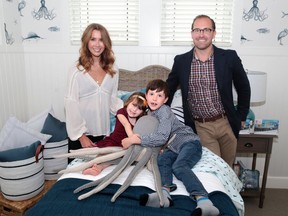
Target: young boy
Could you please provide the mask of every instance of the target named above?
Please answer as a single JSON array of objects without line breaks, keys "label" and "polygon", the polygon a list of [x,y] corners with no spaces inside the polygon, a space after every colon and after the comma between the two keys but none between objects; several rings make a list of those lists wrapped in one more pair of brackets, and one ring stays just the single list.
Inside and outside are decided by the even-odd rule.
[{"label": "young boy", "polygon": [[[156,79],[149,82],[146,89],[146,98],[149,108],[148,114],[156,117],[159,121],[158,129],[152,134],[142,136],[135,134],[128,138],[122,139],[122,144],[124,148],[128,148],[131,144],[140,144],[143,146],[152,147],[161,146],[168,141],[168,139],[176,134],[175,138],[168,145],[158,157],[158,164],[161,177],[162,187],[163,193],[165,198],[164,207],[168,207],[172,205],[172,200],[170,194],[171,191],[176,190],[176,186],[172,183],[173,178],[173,174],[180,180],[182,181],[191,198],[197,201],[197,211],[201,211],[201,216],[211,216],[218,215],[219,211],[208,198],[208,194],[200,181],[191,169],[200,159],[202,155],[202,146],[198,137],[189,126],[187,126],[181,123],[174,114],[169,106],[165,105],[168,99],[168,87],[165,81]],[[139,204],[154,207],[161,207],[157,193],[141,195]]]}]

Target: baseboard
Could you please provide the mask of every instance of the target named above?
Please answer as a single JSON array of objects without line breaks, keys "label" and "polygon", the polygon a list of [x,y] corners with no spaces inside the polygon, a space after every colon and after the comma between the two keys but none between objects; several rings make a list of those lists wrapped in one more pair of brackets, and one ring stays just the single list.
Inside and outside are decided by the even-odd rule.
[{"label": "baseboard", "polygon": [[[266,188],[275,188],[288,189],[288,177],[274,177],[268,176],[266,186]],[[262,182],[262,179],[261,180]]]}]

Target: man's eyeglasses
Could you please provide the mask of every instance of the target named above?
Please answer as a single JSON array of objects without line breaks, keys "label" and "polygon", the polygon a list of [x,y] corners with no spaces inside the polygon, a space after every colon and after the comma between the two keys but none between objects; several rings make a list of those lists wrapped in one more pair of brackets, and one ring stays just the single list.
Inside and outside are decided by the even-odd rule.
[{"label": "man's eyeglasses", "polygon": [[211,32],[215,30],[210,28],[199,29],[201,28],[196,28],[191,30],[193,31],[191,32],[199,34],[202,32],[205,34],[211,33]]}]

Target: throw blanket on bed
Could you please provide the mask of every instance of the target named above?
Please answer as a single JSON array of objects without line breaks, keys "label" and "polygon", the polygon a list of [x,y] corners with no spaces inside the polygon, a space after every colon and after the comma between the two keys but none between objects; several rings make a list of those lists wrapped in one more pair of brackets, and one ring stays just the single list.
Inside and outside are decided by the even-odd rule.
[{"label": "throw blanket on bed", "polygon": [[[142,206],[139,205],[139,196],[144,193],[149,193],[154,192],[150,189],[142,186],[129,186],[113,204],[110,200],[114,193],[119,189],[120,185],[116,184],[111,184],[99,193],[96,194],[86,199],[80,201],[77,199],[78,195],[71,193],[74,189],[90,181],[89,180],[70,178],[68,178],[57,181],[53,186],[42,198],[39,202],[25,213],[25,216],[33,216],[37,215],[46,216],[67,216],[76,215],[95,216],[93,215],[110,216],[135,215],[140,216],[173,216],[177,215],[186,216],[190,216],[192,211],[196,208],[196,202],[187,196],[179,195],[172,195],[174,204],[172,207],[166,208],[157,208]],[[238,214],[237,210],[228,195],[220,191],[215,191],[209,194],[210,199],[219,210],[221,216],[237,216]]]}]

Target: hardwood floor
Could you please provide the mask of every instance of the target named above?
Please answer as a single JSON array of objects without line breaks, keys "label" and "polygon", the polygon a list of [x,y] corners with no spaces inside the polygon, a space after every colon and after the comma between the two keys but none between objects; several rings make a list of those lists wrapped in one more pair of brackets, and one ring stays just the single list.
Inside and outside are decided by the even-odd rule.
[{"label": "hardwood floor", "polygon": [[284,216],[288,215],[288,189],[268,189],[270,188],[266,189],[266,190],[263,208],[258,208],[259,202],[259,198],[246,197],[242,198],[244,199],[245,207],[245,216]]}]

